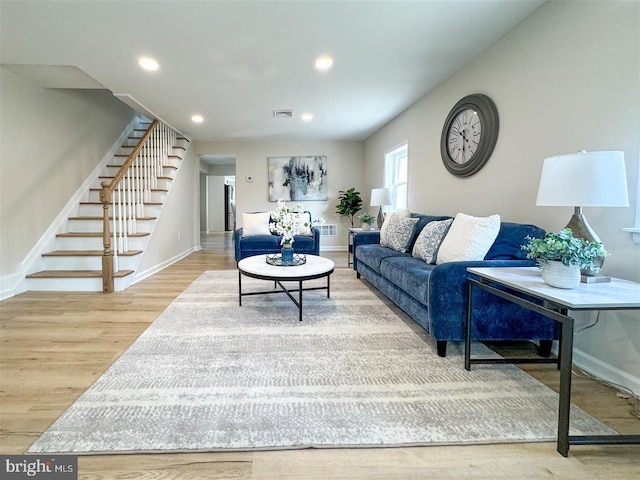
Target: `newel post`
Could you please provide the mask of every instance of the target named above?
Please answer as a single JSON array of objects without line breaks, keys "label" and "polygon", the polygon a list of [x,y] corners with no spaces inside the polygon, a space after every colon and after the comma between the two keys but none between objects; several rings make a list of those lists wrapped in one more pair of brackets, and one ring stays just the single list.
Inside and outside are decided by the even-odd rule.
[{"label": "newel post", "polygon": [[111,197],[112,193],[107,182],[102,182],[102,188],[100,192],[100,199],[103,209],[103,239],[104,249],[102,257],[102,268],[103,292],[110,293],[114,291],[114,285],[113,258],[114,254],[111,248],[111,237],[109,225],[109,205],[111,202]]}]

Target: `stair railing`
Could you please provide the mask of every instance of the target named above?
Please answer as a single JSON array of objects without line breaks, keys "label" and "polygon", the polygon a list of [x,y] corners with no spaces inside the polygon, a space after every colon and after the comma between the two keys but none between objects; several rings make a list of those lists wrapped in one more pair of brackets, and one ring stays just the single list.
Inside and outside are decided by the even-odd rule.
[{"label": "stair railing", "polygon": [[131,153],[110,182],[105,180],[101,184],[100,199],[103,210],[103,243],[102,268],[103,292],[114,292],[114,272],[118,272],[118,254],[129,251],[129,237],[137,232],[137,220],[145,215],[144,204],[151,202],[151,192],[158,187],[158,178],[164,175],[163,167],[168,165],[169,156],[176,141],[176,131],[155,119],[136,145]]}]

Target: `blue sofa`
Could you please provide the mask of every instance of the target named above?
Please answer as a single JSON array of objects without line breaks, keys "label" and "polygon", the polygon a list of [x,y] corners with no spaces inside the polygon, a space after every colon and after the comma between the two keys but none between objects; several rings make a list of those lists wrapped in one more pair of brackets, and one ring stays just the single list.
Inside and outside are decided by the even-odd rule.
[{"label": "blue sofa", "polygon": [[[246,257],[264,254],[272,254],[281,252],[281,236],[273,234],[269,235],[255,235],[244,237],[242,236],[243,228],[238,228],[234,233],[235,260],[237,262]],[[319,255],[320,249],[320,229],[315,226],[311,228],[312,236],[300,235],[296,235],[292,245],[295,253]]]},{"label": "blue sofa", "polygon": [[[527,242],[526,237],[542,237],[546,233],[537,226],[515,223],[501,222],[499,233],[484,260],[428,264],[409,253],[403,253],[380,245],[380,231],[358,233],[353,239],[354,261],[353,267],[357,272],[357,278],[363,277],[405,312],[436,340],[438,355],[445,358],[447,341],[463,341],[468,297],[467,278],[471,275],[465,270],[469,267],[486,267],[535,266],[535,261],[526,259],[526,252],[520,247]],[[473,289],[473,325],[472,338],[479,341],[516,340],[539,340],[539,354],[549,357],[552,340],[557,338],[557,325],[554,321],[479,289]],[[414,230],[413,241],[428,222],[452,218],[445,216],[433,216],[412,213],[412,217],[419,219]]]}]

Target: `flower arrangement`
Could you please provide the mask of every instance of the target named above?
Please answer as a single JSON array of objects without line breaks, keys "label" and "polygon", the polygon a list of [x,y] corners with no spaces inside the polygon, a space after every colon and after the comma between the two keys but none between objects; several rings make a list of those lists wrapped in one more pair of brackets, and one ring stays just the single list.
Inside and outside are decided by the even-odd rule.
[{"label": "flower arrangement", "polygon": [[289,244],[293,244],[294,240],[294,236],[298,233],[303,223],[300,217],[300,213],[304,207],[299,202],[294,208],[287,206],[284,200],[278,200],[276,209],[270,212],[272,221],[269,225],[270,231],[282,236],[281,245]]},{"label": "flower arrangement", "polygon": [[566,228],[558,233],[548,232],[543,239],[538,238],[526,237],[529,243],[521,248],[528,251],[527,258],[536,259],[539,266],[542,266],[550,261],[561,261],[564,265],[571,266],[579,266],[579,268],[592,268],[595,274],[600,269],[594,263],[595,257],[604,257],[608,255],[601,242],[590,242],[584,239],[574,237],[570,228]]}]

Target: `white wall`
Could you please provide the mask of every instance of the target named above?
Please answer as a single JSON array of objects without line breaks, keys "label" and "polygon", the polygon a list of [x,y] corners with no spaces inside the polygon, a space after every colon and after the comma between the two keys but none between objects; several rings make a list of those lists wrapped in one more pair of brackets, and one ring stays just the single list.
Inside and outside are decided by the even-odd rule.
[{"label": "white wall", "polygon": [[104,90],[72,90],[44,88],[16,74],[4,66],[0,66],[0,278],[18,273],[19,265],[87,177],[103,158],[133,118],[134,111]]},{"label": "white wall", "polygon": [[[336,249],[345,249],[347,242],[347,229],[350,225],[347,219],[339,217],[334,211],[339,191],[354,187],[362,192],[363,166],[363,142],[323,141],[264,141],[215,142],[196,142],[195,149],[197,155],[214,154],[236,156],[236,191],[237,221],[238,227],[242,227],[242,212],[265,211],[274,209],[276,204],[268,200],[268,156],[302,156],[327,155],[328,187],[328,201],[303,201],[304,208],[310,211],[314,219],[324,217],[327,224],[338,224],[338,235],[334,237],[322,237],[321,249],[327,250]],[[254,178],[252,183],[245,182],[248,176]]]},{"label": "white wall", "polygon": [[[577,2],[551,1],[536,11],[489,49],[367,140],[365,147],[365,185],[376,186],[381,178],[384,151],[409,138],[409,204],[412,211],[453,215],[460,211],[476,215],[500,214],[504,220],[534,223],[554,232],[564,227],[572,214],[572,207],[535,207],[535,201],[542,162],[548,156],[585,150],[623,150],[625,155],[631,208],[585,208],[584,213],[610,253],[603,270],[606,274],[640,282],[640,248],[622,228],[634,226],[640,144],[640,3],[633,1],[603,2]],[[439,144],[443,123],[450,109],[461,97],[473,93],[486,93],[496,102],[500,117],[500,132],[494,153],[482,170],[471,178],[457,178],[448,173],[441,161]],[[576,336],[576,361],[605,377],[632,388],[640,394],[640,327],[637,313],[603,312],[597,326]],[[577,328],[592,321],[581,315]]]},{"label": "white wall", "polygon": [[224,176],[207,175],[208,203],[208,233],[219,233],[224,232],[224,221],[225,217],[224,212],[225,203],[224,196]]},{"label": "white wall", "polygon": [[193,146],[190,144],[180,164],[176,177],[173,182],[161,215],[158,219],[151,239],[144,251],[142,260],[135,274],[135,282],[143,279],[187,255],[200,247],[199,233],[199,162],[193,151]]}]

